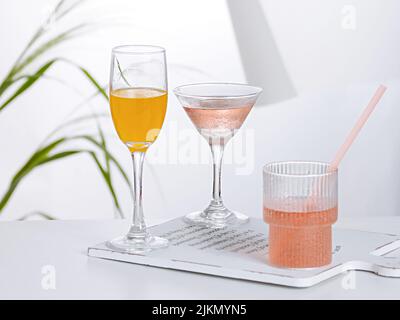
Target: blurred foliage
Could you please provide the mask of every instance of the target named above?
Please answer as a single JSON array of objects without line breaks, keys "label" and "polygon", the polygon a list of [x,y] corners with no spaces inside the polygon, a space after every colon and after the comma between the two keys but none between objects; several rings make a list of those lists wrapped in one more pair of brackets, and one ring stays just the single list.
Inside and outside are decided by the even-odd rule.
[{"label": "blurred foliage", "polygon": [[[112,176],[112,167],[116,168],[132,192],[131,185],[127,176],[119,162],[108,150],[104,133],[98,120],[99,114],[91,114],[78,118],[72,119],[56,128],[35,151],[15,174],[12,178],[4,194],[0,199],[0,214],[9,202],[22,180],[26,178],[33,170],[58,160],[69,158],[78,154],[87,154],[99,172],[106,185],[111,196],[118,216],[123,217],[119,201],[114,188]],[[12,103],[29,89],[38,81],[44,77],[46,73],[58,63],[67,63],[75,68],[96,88],[96,95],[101,95],[108,103],[108,98],[104,89],[86,69],[73,61],[61,57],[46,60],[45,56],[47,52],[77,35],[77,31],[83,31],[87,24],[79,24],[46,39],[44,37],[55,23],[65,17],[83,1],[79,0],[72,3],[66,0],[60,0],[47,18],[43,25],[39,27],[32,37],[0,84],[0,115],[7,108],[12,107]],[[97,134],[92,135],[64,136],[54,137],[60,130],[83,121],[97,121]],[[48,219],[55,219],[52,215],[37,210],[24,216],[19,220],[23,220],[35,215]],[[83,141],[90,147],[84,148],[72,148],[68,146],[74,141]],[[33,72],[28,72],[34,63],[41,66]]]}]

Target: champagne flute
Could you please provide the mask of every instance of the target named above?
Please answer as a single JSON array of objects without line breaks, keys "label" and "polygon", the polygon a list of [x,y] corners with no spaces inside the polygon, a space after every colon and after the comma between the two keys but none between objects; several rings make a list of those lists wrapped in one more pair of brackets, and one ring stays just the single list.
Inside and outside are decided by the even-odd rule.
[{"label": "champagne flute", "polygon": [[107,246],[114,250],[132,253],[141,253],[167,246],[168,240],[148,234],[144,218],[142,203],[142,181],[143,163],[146,151],[156,139],[163,124],[167,105],[167,77],[165,49],[157,46],[139,45],[125,45],[116,47],[112,51],[112,56],[110,78],[110,104],[113,123],[120,139],[131,153],[133,163],[134,183],[134,201],[132,221],[128,233],[124,236],[107,242]]}]

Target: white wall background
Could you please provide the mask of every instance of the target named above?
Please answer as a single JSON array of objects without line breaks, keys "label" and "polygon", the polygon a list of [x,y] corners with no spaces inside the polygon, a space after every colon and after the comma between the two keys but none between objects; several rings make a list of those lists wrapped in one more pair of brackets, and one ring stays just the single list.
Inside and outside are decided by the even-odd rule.
[{"label": "white wall background", "polygon": [[[85,36],[72,40],[53,52],[54,56],[63,55],[83,65],[106,85],[108,78],[110,48],[121,43],[159,44],[167,48],[170,88],[189,82],[220,81],[243,82],[264,86],[265,94],[244,125],[243,135],[255,136],[245,153],[235,157],[236,164],[226,164],[223,176],[223,194],[228,207],[260,218],[262,193],[261,179],[262,165],[270,161],[296,159],[330,160],[379,83],[384,83],[390,88],[359,138],[342,163],[340,169],[340,214],[344,216],[395,215],[400,214],[400,131],[398,127],[400,92],[400,3],[395,0],[319,1],[259,0],[168,0],[89,0],[57,28],[62,28],[81,20],[98,21],[103,27]],[[209,200],[211,184],[211,169],[209,163],[188,163],[185,153],[200,149],[207,160],[207,147],[193,130],[188,137],[185,132],[193,127],[171,93],[166,121],[160,138],[150,150],[145,168],[144,195],[146,216],[153,221],[175,217],[205,207]],[[74,89],[68,88],[53,80],[43,80],[0,115],[0,193],[5,190],[11,177],[48,133],[66,118],[84,98],[94,90],[77,71],[60,63],[48,75],[67,81]],[[15,219],[26,213],[39,210],[63,219],[80,218],[113,218],[113,206],[106,187],[88,157],[79,156],[37,169],[21,184],[0,219]],[[15,0],[11,2],[0,1],[0,37],[2,45],[0,64],[0,78],[4,75],[45,15],[56,1],[44,0]],[[130,173],[130,157],[114,133],[111,120],[105,121],[108,143]],[[131,204],[127,188],[117,176],[115,180],[125,213],[129,213]],[[98,98],[76,114],[92,111],[108,112],[108,106]],[[227,163],[232,150],[241,149],[239,136],[227,150]],[[246,165],[255,168],[245,175],[237,175],[239,167]],[[75,130],[87,132],[91,126],[81,127]],[[163,163],[163,152],[168,152],[167,163]]]}]

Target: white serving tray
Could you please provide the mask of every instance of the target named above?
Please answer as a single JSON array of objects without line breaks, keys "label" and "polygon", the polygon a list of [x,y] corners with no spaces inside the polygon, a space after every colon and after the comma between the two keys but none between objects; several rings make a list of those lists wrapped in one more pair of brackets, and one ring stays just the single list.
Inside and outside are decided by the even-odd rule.
[{"label": "white serving tray", "polygon": [[400,246],[400,235],[385,234],[338,228],[334,228],[333,253],[333,262],[328,266],[320,268],[304,269],[289,269],[273,267],[267,264],[268,244],[267,246],[268,226],[261,219],[252,219],[247,223],[236,228],[208,229],[187,224],[180,219],[175,219],[150,228],[152,234],[168,238],[171,244],[168,248],[156,250],[144,255],[121,253],[109,249],[103,243],[87,248],[89,256],[157,267],[188,271],[224,277],[295,287],[309,287],[346,271],[357,270],[372,272],[380,276],[391,277],[400,277],[400,257],[393,254]]}]

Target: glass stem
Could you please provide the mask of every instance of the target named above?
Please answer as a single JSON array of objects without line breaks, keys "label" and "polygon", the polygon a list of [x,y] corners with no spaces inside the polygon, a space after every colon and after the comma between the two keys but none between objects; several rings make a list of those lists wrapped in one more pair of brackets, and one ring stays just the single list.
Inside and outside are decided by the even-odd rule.
[{"label": "glass stem", "polygon": [[144,219],[142,203],[142,181],[143,165],[145,154],[144,152],[133,152],[132,155],[133,166],[134,184],[134,202],[132,222],[129,232],[127,237],[131,239],[144,239],[147,235],[146,231],[146,227]]},{"label": "glass stem", "polygon": [[213,188],[212,195],[213,199],[211,204],[215,206],[218,206],[222,205],[221,190],[221,171],[224,148],[224,144],[217,144],[210,144],[213,160]]}]

